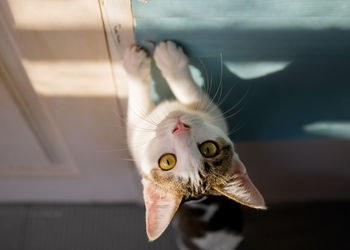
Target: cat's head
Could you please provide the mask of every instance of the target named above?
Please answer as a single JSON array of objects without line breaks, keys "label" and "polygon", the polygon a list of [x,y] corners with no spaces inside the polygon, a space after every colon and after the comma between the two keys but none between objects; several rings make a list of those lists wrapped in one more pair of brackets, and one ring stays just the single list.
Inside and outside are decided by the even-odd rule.
[{"label": "cat's head", "polygon": [[264,199],[248,177],[246,170],[234,149],[234,145],[223,130],[208,121],[198,113],[177,111],[169,114],[158,124],[155,134],[141,153],[140,161],[143,169],[143,191],[146,209],[146,228],[149,239],[154,240],[162,234],[172,219],[181,202],[187,199],[196,198],[206,195],[223,195],[242,204],[255,208],[265,209]]}]

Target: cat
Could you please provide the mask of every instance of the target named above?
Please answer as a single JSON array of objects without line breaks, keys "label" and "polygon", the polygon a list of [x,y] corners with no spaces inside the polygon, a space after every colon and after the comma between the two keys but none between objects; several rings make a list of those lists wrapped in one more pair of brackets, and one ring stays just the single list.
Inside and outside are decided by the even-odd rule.
[{"label": "cat", "polygon": [[[228,136],[228,128],[221,111],[210,99],[204,91],[194,83],[188,66],[189,61],[182,48],[172,41],[163,41],[156,46],[153,57],[157,66],[168,84],[176,99],[163,102],[155,106],[150,97],[151,67],[151,58],[145,50],[135,44],[127,49],[124,55],[124,67],[127,74],[127,80],[129,95],[127,117],[127,140],[130,151],[138,170],[142,177],[143,193],[146,210],[146,231],[150,241],[157,239],[169,225],[178,209],[179,211],[175,221],[176,228],[179,232],[178,242],[182,249],[233,249],[240,241],[242,237],[236,233],[241,231],[241,219],[237,211],[237,202],[258,209],[265,209],[264,199],[248,177],[245,166],[241,162],[232,142]],[[216,226],[220,233],[210,232],[210,220],[214,215],[221,220],[221,226]],[[219,216],[223,207],[230,207],[233,214],[225,219]],[[234,224],[235,219],[231,218],[237,218],[237,228],[231,227],[222,222]],[[192,233],[188,232],[189,228],[198,230]]]}]

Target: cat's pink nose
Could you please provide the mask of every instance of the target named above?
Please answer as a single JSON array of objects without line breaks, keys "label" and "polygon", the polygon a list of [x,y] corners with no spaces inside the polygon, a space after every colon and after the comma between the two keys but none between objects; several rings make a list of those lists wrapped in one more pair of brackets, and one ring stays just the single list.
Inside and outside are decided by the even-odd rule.
[{"label": "cat's pink nose", "polygon": [[190,126],[180,121],[179,120],[176,126],[173,130],[172,133],[175,134],[179,134],[185,131],[186,131],[190,130]]}]

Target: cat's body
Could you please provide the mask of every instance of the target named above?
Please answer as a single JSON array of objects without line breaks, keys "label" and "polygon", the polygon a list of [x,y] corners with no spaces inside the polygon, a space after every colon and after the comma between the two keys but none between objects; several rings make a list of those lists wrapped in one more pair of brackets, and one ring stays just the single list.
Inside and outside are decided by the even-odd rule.
[{"label": "cat's body", "polygon": [[179,208],[174,220],[174,226],[176,233],[178,246],[180,250],[231,250],[235,249],[243,239],[242,231],[243,221],[241,208],[239,204],[222,196],[206,196],[200,199],[186,202]]},{"label": "cat's body", "polygon": [[[243,204],[257,208],[264,208],[264,200],[250,180],[243,165],[234,149],[234,145],[227,135],[227,126],[220,110],[193,81],[188,66],[188,60],[182,49],[172,42],[168,41],[160,43],[156,48],[154,55],[155,61],[175,96],[177,100],[164,102],[155,107],[150,97],[151,61],[146,52],[136,46],[132,46],[126,53],[124,57],[124,64],[128,77],[129,96],[128,113],[128,145],[142,178],[146,211],[146,228],[149,239],[153,240],[159,237],[166,228],[183,201],[202,198],[202,200],[191,202],[181,208],[177,219],[180,238],[180,242],[189,249],[233,249],[241,237],[236,234],[233,241],[231,229],[225,225],[221,225],[223,230],[230,233],[212,234],[202,234],[202,239],[207,239],[208,243],[199,239],[188,240],[185,234],[181,234],[185,229],[188,219],[181,219],[190,211],[195,211],[200,205],[202,210],[211,210],[212,216],[216,214],[212,206],[208,205],[208,201],[216,202],[221,199],[201,197],[222,195]],[[214,243],[219,245],[212,246],[207,244]],[[205,228],[204,223],[198,223]]]}]

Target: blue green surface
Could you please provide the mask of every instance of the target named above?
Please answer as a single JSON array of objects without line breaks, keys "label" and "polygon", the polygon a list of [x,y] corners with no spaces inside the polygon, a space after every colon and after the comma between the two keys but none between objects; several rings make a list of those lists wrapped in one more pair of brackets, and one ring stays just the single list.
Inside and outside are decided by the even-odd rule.
[{"label": "blue green surface", "polygon": [[[156,43],[162,40],[174,40],[182,46],[191,58],[191,63],[202,72],[195,77],[198,82],[205,81],[204,89],[210,89],[210,95],[214,98],[217,87],[219,91],[215,98],[223,111],[233,109],[228,114],[230,127],[233,131],[232,137],[237,140],[269,140],[327,136],[339,138],[350,138],[350,0],[344,0],[287,0],[220,0],[216,1],[204,0],[152,0],[144,1],[132,0],[132,7],[135,23],[135,34],[138,42],[151,51]],[[161,98],[166,98],[170,93],[158,71],[153,68],[155,88]],[[321,122],[323,126],[309,126],[307,130],[304,126]],[[225,101],[221,99],[232,89]],[[333,131],[339,129],[338,123],[343,125],[341,131]],[[218,86],[222,77],[222,91]],[[209,86],[212,78],[211,89]]]}]

